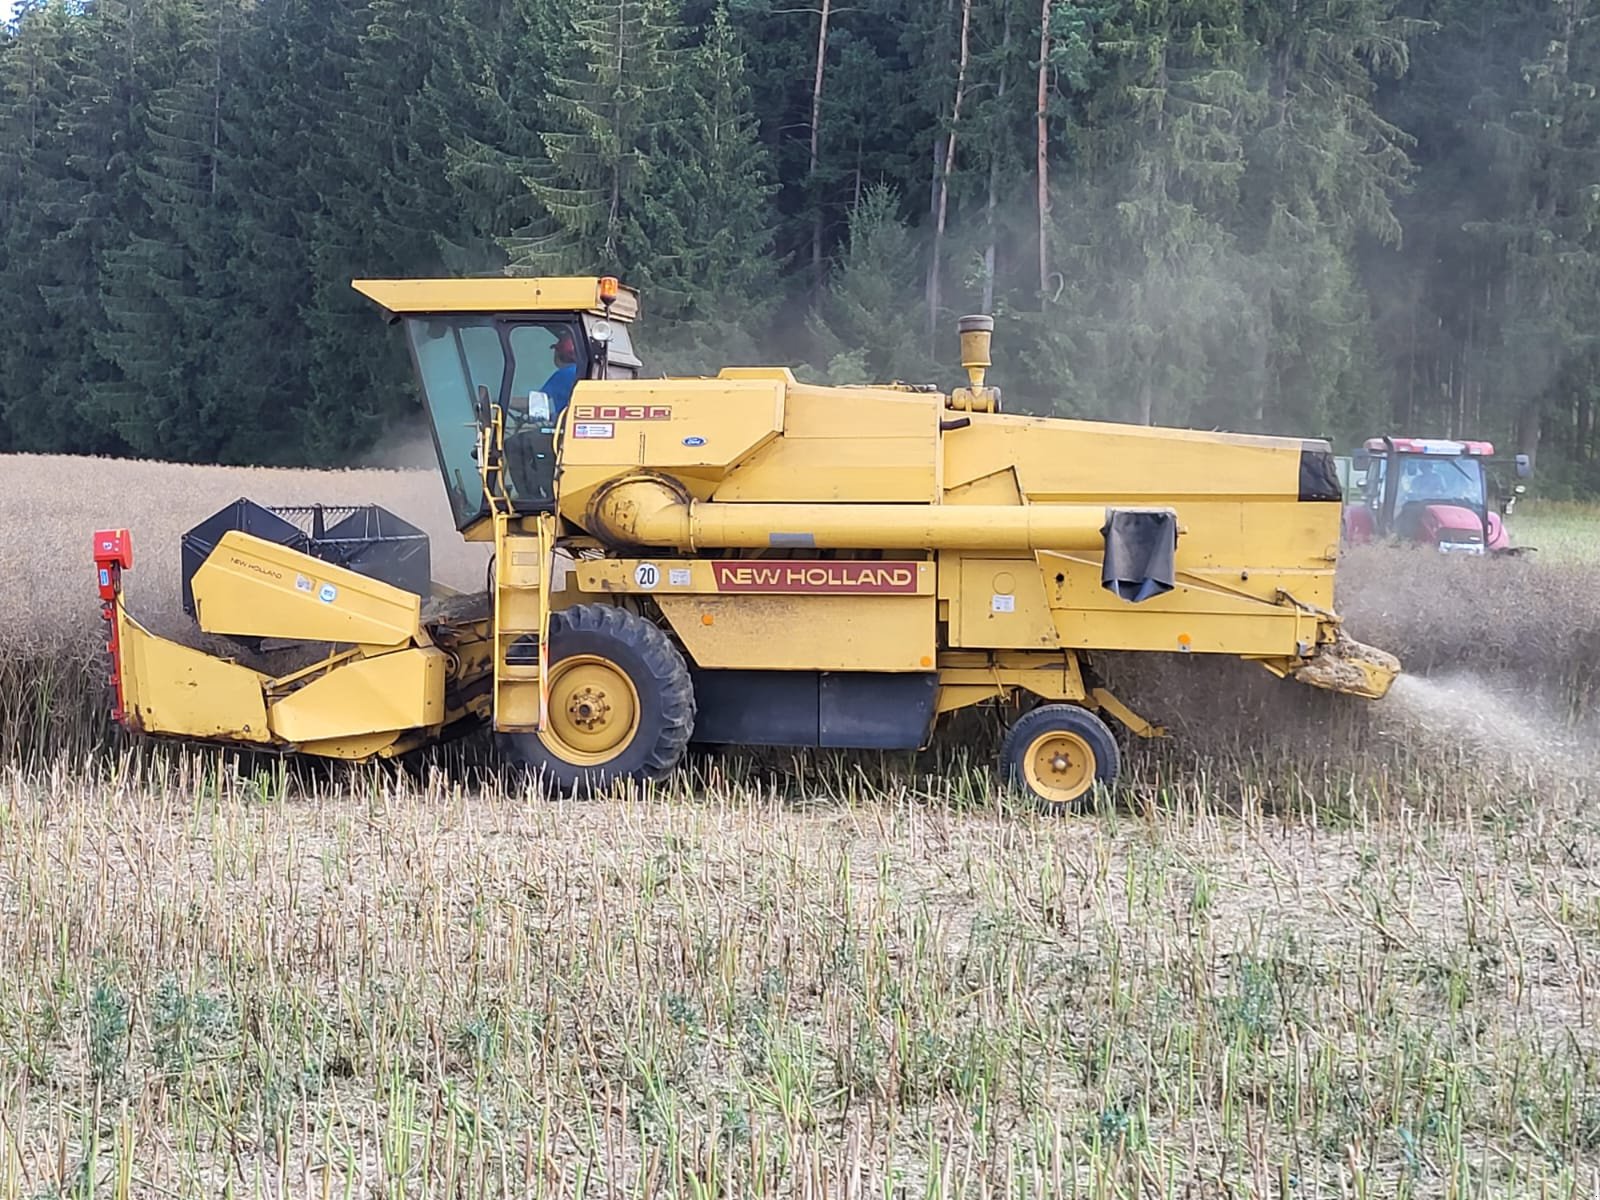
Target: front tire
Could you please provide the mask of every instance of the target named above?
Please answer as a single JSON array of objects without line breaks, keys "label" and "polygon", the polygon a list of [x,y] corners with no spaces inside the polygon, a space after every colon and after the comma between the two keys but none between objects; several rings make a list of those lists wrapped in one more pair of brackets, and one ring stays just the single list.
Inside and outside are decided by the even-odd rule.
[{"label": "front tire", "polygon": [[499,736],[503,756],[534,774],[549,788],[563,794],[593,791],[620,779],[655,780],[672,773],[682,758],[695,722],[695,698],[685,658],[660,628],[626,609],[598,604],[575,606],[551,615],[549,633],[550,674],[546,728],[538,733],[507,733]]},{"label": "front tire", "polygon": [[1120,766],[1120,754],[1115,738],[1105,723],[1087,709],[1071,704],[1045,704],[1031,710],[1016,721],[1005,737],[1000,752],[1001,769],[1007,784],[1034,802],[1043,811],[1057,813],[1079,809],[1096,786],[1108,788],[1115,782]]}]

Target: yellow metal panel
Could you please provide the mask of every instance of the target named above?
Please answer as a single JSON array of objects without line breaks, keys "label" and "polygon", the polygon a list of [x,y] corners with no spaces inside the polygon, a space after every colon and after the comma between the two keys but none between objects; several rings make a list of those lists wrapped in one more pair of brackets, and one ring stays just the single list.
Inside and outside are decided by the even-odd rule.
[{"label": "yellow metal panel", "polygon": [[758,558],[726,559],[618,558],[579,561],[573,570],[579,589],[591,593],[641,593],[663,595],[715,594],[721,592],[806,594],[827,593],[858,595],[866,602],[888,595],[933,595],[936,573],[933,562],[903,560]]},{"label": "yellow metal panel", "polygon": [[1087,695],[1078,656],[1072,652],[1050,652],[1002,651],[983,653],[964,651],[946,651],[939,656],[939,675],[941,687],[969,689],[981,687],[987,689],[988,695],[978,696],[966,691],[968,702],[1004,697],[1019,688],[1045,699],[1055,701],[1082,701]]},{"label": "yellow metal panel", "polygon": [[943,571],[959,566],[960,587],[951,608],[951,645],[960,647],[1007,648],[1054,648],[1059,644],[1038,564],[1034,559],[964,558],[943,564]]},{"label": "yellow metal panel", "polygon": [[565,415],[560,452],[559,510],[565,518],[581,526],[589,500],[597,486],[644,464],[669,473],[703,499],[740,462],[780,434],[783,425],[784,383],[770,379],[583,381],[576,388]]},{"label": "yellow metal panel", "polygon": [[402,735],[398,732],[384,732],[356,737],[331,739],[299,744],[294,749],[299,753],[358,762],[367,760],[375,756],[388,756],[389,752],[401,742]]},{"label": "yellow metal panel", "polygon": [[963,483],[944,492],[943,503],[955,505],[1020,505],[1023,501],[1014,470],[1008,466],[984,476]]},{"label": "yellow metal panel", "polygon": [[1002,414],[970,413],[971,426],[944,434],[945,486],[952,489],[1014,463],[1023,491],[1034,500],[1114,502],[1167,506],[1182,496],[1295,498],[1298,493],[1302,440]]},{"label": "yellow metal panel", "polygon": [[414,648],[345,663],[273,704],[268,713],[274,734],[289,743],[310,743],[433,726],[442,723],[444,712],[444,689],[449,660],[444,652],[431,648]]},{"label": "yellow metal panel", "polygon": [[786,435],[761,449],[716,487],[711,497],[718,501],[846,502],[863,503],[931,503],[935,493],[932,438],[880,438],[858,441],[847,438],[799,438]]},{"label": "yellow metal panel", "polygon": [[540,710],[540,687],[537,680],[503,680],[498,684],[494,728],[501,732],[534,731],[538,729]]},{"label": "yellow metal panel", "polygon": [[220,634],[383,646],[400,645],[422,636],[420,621],[421,598],[414,594],[240,531],[227,532],[192,578],[198,621],[204,631]]},{"label": "yellow metal panel", "polygon": [[936,397],[864,389],[847,391],[794,385],[787,388],[783,419],[783,436],[740,463],[737,470],[713,492],[718,501],[829,501],[929,503],[935,499],[939,408]]},{"label": "yellow metal panel", "polygon": [[787,437],[829,439],[844,442],[883,439],[915,439],[924,444],[930,471],[943,410],[938,396],[881,390],[824,388],[797,384],[787,388],[784,428]]},{"label": "yellow metal panel", "polygon": [[778,380],[791,385],[796,383],[796,379],[791,369],[786,367],[749,366],[745,367],[723,367],[717,372],[716,379],[769,379]]},{"label": "yellow metal panel", "polygon": [[243,666],[151,635],[123,612],[119,607],[119,632],[125,713],[131,725],[148,733],[199,739],[222,739],[260,744],[271,740],[262,687],[266,677]]},{"label": "yellow metal panel", "polygon": [[1316,643],[1317,619],[1293,607],[1208,585],[1204,580],[1180,573],[1173,591],[1136,604],[1121,600],[1101,587],[1101,563],[1095,558],[1046,553],[1038,555],[1052,617],[1063,646],[1088,649],[1142,650],[1249,655],[1294,655]]},{"label": "yellow metal panel", "polygon": [[657,603],[696,663],[704,668],[801,670],[926,671],[934,666],[936,651],[935,600],[932,595],[883,597],[772,595],[657,595]]},{"label": "yellow metal panel", "polygon": [[[351,286],[389,312],[398,314],[475,313],[604,312],[599,293],[599,277],[556,277],[534,278],[489,277],[485,278],[451,279],[357,280]],[[614,319],[629,321],[638,315],[638,296],[636,290],[622,286],[610,312]]]}]

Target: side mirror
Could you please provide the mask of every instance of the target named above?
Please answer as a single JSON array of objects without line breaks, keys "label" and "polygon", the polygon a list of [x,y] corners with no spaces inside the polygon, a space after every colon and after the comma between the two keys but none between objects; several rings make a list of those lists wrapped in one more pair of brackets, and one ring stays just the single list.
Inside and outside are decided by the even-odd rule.
[{"label": "side mirror", "polygon": [[1371,462],[1371,453],[1363,448],[1355,451],[1352,457],[1352,466],[1355,471],[1365,472],[1370,468]]},{"label": "side mirror", "polygon": [[1530,455],[1526,454],[1518,454],[1515,458],[1515,467],[1517,478],[1527,478],[1531,476],[1532,472],[1532,464]]},{"label": "side mirror", "polygon": [[546,424],[551,420],[552,408],[548,394],[538,390],[534,390],[529,393],[527,403],[527,414],[530,421],[539,424]]}]

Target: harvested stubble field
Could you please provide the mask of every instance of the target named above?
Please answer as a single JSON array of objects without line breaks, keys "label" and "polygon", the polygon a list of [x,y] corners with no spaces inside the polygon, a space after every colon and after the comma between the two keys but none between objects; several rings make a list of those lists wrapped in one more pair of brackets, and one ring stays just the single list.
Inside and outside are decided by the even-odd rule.
[{"label": "harvested stubble field", "polygon": [[[1171,745],[1135,748],[1127,787],[1082,818],[1045,820],[1000,799],[981,765],[982,737],[920,759],[710,759],[662,788],[580,805],[548,802],[460,757],[414,769],[303,770],[209,753],[107,745],[88,713],[100,702],[85,649],[97,635],[85,549],[94,524],[132,524],[140,561],[128,583],[141,613],[176,608],[176,534],[229,499],[374,499],[439,533],[429,476],[207,473],[144,466],[91,464],[0,459],[0,511],[29,585],[0,593],[10,660],[0,776],[0,1200],[42,1196],[1589,1197],[1600,1193],[1600,832],[1585,741],[1599,671],[1594,569],[1371,552],[1342,565],[1341,602],[1356,632],[1431,673],[1380,706],[1359,706],[1217,663],[1117,661],[1118,681],[1176,727]],[[45,693],[32,680],[64,646],[78,654]]]}]

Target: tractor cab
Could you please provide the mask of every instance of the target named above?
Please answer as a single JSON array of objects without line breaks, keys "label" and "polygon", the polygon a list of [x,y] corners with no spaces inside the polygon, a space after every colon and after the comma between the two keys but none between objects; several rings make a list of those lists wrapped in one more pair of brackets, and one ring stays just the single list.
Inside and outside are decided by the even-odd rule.
[{"label": "tractor cab", "polygon": [[[1495,503],[1496,486],[1489,469],[1495,450],[1489,442],[1383,437],[1370,439],[1353,457],[1344,526],[1347,539],[1355,543],[1389,539],[1437,548],[1440,552],[1478,555],[1510,551],[1511,545],[1502,517],[1514,501],[1514,494],[1502,506]],[[1527,455],[1515,459],[1518,477],[1529,474]]]},{"label": "tractor cab", "polygon": [[393,323],[402,323],[428,413],[437,454],[458,530],[465,530],[489,514],[478,461],[481,433],[499,418],[504,437],[504,484],[510,506],[518,513],[530,514],[554,509],[560,429],[574,392],[586,380],[635,378],[641,368],[628,332],[639,311],[637,295],[610,277],[355,281],[354,288],[382,307]]}]

